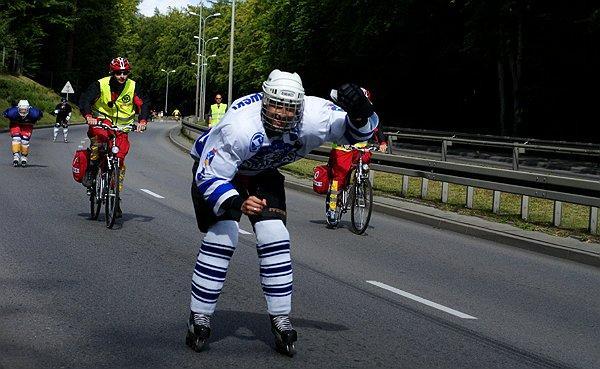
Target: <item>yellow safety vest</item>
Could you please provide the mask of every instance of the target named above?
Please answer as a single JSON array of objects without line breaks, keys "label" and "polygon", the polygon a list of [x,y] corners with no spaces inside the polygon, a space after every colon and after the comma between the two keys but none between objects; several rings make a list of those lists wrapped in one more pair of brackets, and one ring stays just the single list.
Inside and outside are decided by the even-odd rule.
[{"label": "yellow safety vest", "polygon": [[95,116],[110,119],[115,124],[122,126],[133,123],[135,119],[135,113],[133,101],[135,90],[135,81],[128,79],[125,83],[123,90],[116,100],[112,103],[112,109],[108,104],[111,100],[111,94],[109,82],[111,77],[106,77],[99,80],[100,86],[100,97],[97,99],[92,108]]},{"label": "yellow safety vest", "polygon": [[364,141],[366,142],[362,142],[352,145],[339,145],[335,143],[332,144],[332,149],[334,149],[344,151],[351,151],[351,149],[347,146],[353,146],[356,148],[363,148],[367,146],[368,144],[368,142]]},{"label": "yellow safety vest", "polygon": [[220,104],[212,104],[211,107],[211,117],[209,127],[212,127],[218,124],[222,118],[225,114],[227,108],[227,104],[222,103]]}]

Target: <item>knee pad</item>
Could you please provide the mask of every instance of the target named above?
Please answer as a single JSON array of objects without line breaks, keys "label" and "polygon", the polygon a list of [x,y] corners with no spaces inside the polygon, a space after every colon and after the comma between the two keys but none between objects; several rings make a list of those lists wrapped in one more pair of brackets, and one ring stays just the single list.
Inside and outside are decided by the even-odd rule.
[{"label": "knee pad", "polygon": [[268,244],[274,242],[285,240],[289,242],[289,233],[282,220],[276,219],[270,219],[257,222],[254,226],[258,246]]}]

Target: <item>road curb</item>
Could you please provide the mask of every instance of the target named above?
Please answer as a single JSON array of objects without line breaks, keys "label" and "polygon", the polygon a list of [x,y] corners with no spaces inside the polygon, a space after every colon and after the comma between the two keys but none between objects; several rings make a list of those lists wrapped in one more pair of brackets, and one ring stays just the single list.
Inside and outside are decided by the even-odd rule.
[{"label": "road curb", "polygon": [[[448,230],[459,233],[478,238],[496,242],[506,245],[574,261],[594,266],[600,266],[600,255],[557,245],[542,241],[485,228],[480,226],[455,221],[407,209],[403,209],[380,203],[373,201],[373,210],[388,215],[441,229]],[[286,186],[295,190],[315,195],[312,187],[294,181],[286,180]]]},{"label": "road curb", "polygon": [[[373,209],[378,212],[395,217],[470,236],[495,242],[530,251],[573,261],[600,268],[600,255],[587,251],[555,244],[541,240],[504,232],[473,224],[461,222],[409,209],[405,209],[373,201]],[[299,182],[286,176],[285,186],[289,188],[316,196],[311,186]],[[172,143],[185,152],[189,152],[189,147],[175,138],[181,131],[181,127],[177,126],[169,131],[168,136]]]}]

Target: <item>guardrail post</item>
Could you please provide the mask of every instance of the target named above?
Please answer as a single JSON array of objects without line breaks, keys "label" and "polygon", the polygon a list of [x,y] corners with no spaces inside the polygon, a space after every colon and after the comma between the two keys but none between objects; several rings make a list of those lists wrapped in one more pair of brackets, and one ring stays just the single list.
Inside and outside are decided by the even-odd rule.
[{"label": "guardrail post", "polygon": [[521,219],[527,221],[528,219],[528,212],[529,196],[523,195],[521,198]]},{"label": "guardrail post", "polygon": [[473,207],[474,189],[475,188],[471,186],[467,186],[466,197],[466,207],[470,209],[474,208]]},{"label": "guardrail post", "polygon": [[[515,146],[513,146],[513,166],[513,170],[519,170],[519,148]],[[515,144],[517,143],[512,143]]]},{"label": "guardrail post", "polygon": [[501,192],[499,191],[493,191],[493,204],[492,209],[493,213],[498,214],[500,211],[500,198]]},{"label": "guardrail post", "polygon": [[374,183],[375,171],[373,170],[369,170],[369,179],[371,183],[372,187],[374,187]]},{"label": "guardrail post", "polygon": [[447,182],[443,182],[442,184],[441,199],[442,203],[446,203],[448,202],[449,192],[449,185]]},{"label": "guardrail post", "polygon": [[406,175],[405,175],[401,178],[403,178],[402,182],[402,186],[401,195],[407,198],[409,186],[409,179],[410,177]]},{"label": "guardrail post", "polygon": [[589,231],[592,234],[597,234],[598,224],[598,207],[590,207]]},{"label": "guardrail post", "polygon": [[388,148],[389,154],[393,154],[393,142],[395,138],[395,136],[389,136],[388,139]]},{"label": "guardrail post", "polygon": [[428,193],[428,183],[430,181],[426,178],[422,178],[421,187],[421,198],[425,199]]},{"label": "guardrail post", "polygon": [[[441,201],[443,203],[447,203],[448,201],[448,196],[449,186],[447,182],[442,182]],[[446,161],[447,159],[447,150],[448,146],[451,146],[452,142],[447,140],[443,140],[442,143],[441,161]]]},{"label": "guardrail post", "polygon": [[553,223],[554,227],[558,227],[561,225],[562,213],[562,202],[560,201],[554,201]]}]

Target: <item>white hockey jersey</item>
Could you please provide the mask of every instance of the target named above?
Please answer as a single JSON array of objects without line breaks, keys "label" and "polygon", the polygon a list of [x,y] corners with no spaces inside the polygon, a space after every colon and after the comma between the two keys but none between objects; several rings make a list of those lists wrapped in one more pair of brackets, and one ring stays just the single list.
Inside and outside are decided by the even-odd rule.
[{"label": "white hockey jersey", "polygon": [[262,92],[236,99],[219,124],[197,139],[192,147],[190,154],[199,164],[195,177],[195,182],[204,198],[211,207],[216,215],[221,215],[224,210],[220,209],[221,205],[227,199],[238,194],[231,182],[236,174],[255,175],[267,169],[273,169],[297,161],[325,142],[334,142],[340,144],[353,144],[368,140],[377,126],[378,118],[375,113],[368,119],[368,123],[359,129],[352,125],[345,112],[331,101],[312,96],[306,96],[302,121],[298,125],[295,130],[277,137],[268,138],[261,119]]}]

